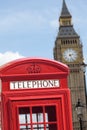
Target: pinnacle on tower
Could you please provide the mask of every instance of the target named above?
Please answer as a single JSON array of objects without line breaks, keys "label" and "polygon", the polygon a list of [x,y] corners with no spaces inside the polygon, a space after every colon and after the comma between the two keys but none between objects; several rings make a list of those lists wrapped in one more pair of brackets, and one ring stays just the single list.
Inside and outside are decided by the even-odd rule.
[{"label": "pinnacle on tower", "polygon": [[71,15],[67,7],[65,0],[63,0],[62,9],[61,13],[60,18],[69,17],[71,17]]},{"label": "pinnacle on tower", "polygon": [[67,37],[78,37],[78,35],[74,29],[72,23],[72,17],[69,11],[65,2],[65,0],[63,0],[62,8],[60,17],[59,18],[59,28],[58,37],[64,37],[62,38]]}]

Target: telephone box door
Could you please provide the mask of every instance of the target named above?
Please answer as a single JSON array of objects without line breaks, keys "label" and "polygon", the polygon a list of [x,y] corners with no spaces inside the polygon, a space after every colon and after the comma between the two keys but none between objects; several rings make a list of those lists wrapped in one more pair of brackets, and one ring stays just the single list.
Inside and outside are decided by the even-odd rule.
[{"label": "telephone box door", "polygon": [[[12,105],[10,106],[13,106],[12,113],[12,118],[14,121],[14,125],[13,130],[63,130],[63,126],[61,124],[63,123],[62,120],[61,106],[60,99],[56,99],[52,100],[42,100],[32,101],[34,100],[30,101],[22,101],[12,102]],[[12,123],[11,125],[13,125]],[[11,127],[12,129],[12,126]]]}]

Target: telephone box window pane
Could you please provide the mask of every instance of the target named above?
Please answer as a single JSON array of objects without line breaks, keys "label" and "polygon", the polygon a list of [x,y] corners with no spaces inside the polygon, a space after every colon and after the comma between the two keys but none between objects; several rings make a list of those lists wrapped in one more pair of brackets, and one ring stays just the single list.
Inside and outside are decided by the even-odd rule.
[{"label": "telephone box window pane", "polygon": [[20,126],[20,130],[31,130],[31,126],[27,125],[29,126]]},{"label": "telephone box window pane", "polygon": [[39,122],[43,122],[44,121],[43,116],[43,108],[41,107],[32,107],[32,122],[37,122],[35,123]]},{"label": "telephone box window pane", "polygon": [[29,107],[23,107],[19,108],[19,120],[20,124],[25,124],[30,123],[30,112]]},{"label": "telephone box window pane", "polygon": [[45,108],[45,112],[48,114],[45,114],[46,123],[47,122],[52,122],[57,120],[56,117],[56,107],[54,106],[46,106]]},{"label": "telephone box window pane", "polygon": [[45,130],[58,130],[57,127],[57,125],[55,124],[50,124],[49,127],[50,128]]},{"label": "telephone box window pane", "polygon": [[36,124],[38,125],[33,125],[33,129],[36,130],[44,130],[44,125],[42,124]]}]

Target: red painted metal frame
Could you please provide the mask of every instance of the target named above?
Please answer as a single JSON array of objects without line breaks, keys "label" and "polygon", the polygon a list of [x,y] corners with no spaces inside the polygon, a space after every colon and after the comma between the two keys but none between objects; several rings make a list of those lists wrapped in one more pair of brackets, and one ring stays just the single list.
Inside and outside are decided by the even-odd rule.
[{"label": "red painted metal frame", "polygon": [[[18,119],[17,111],[17,107],[20,105],[21,101],[23,105],[24,104],[30,102],[34,105],[35,102],[39,102],[40,100],[43,104],[43,101],[45,101],[51,104],[52,103],[57,104],[55,105],[59,108],[58,109],[57,115],[59,119],[60,118],[58,126],[58,130],[72,130],[72,117],[71,108],[70,91],[68,88],[67,81],[67,77],[69,73],[69,68],[65,65],[59,62],[53,60],[36,58],[26,58],[18,60],[17,60],[7,64],[6,65],[1,67],[0,70],[0,76],[2,84],[2,90],[1,94],[2,102],[1,100],[2,118],[2,130],[19,130],[18,127],[18,122],[17,117]],[[60,87],[56,88],[44,88],[28,89],[10,90],[10,82],[13,81],[18,81],[37,80],[45,80],[48,79],[58,79],[60,82]]]}]

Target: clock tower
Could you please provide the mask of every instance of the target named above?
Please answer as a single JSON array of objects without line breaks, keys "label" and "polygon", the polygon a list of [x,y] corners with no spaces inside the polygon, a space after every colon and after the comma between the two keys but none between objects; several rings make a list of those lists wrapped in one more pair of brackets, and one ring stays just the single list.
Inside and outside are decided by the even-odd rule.
[{"label": "clock tower", "polygon": [[[82,125],[82,128],[85,130],[87,130],[87,120],[86,99],[86,87],[85,76],[84,67],[85,67],[83,55],[83,46],[80,40],[80,37],[75,30],[72,23],[72,17],[69,11],[65,2],[65,0],[63,0],[62,9],[59,19],[59,29],[58,34],[55,41],[54,52],[54,59],[58,61],[62,62],[68,65],[70,69],[70,74],[68,78],[68,85],[71,91],[72,106],[73,118],[73,124],[74,130],[80,130],[80,125]],[[75,109],[76,105],[79,100],[83,105],[83,111],[82,122],[79,122]],[[83,124],[80,124],[81,123]]]}]

